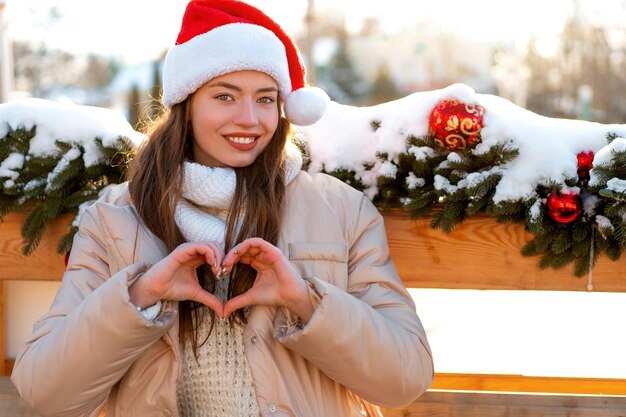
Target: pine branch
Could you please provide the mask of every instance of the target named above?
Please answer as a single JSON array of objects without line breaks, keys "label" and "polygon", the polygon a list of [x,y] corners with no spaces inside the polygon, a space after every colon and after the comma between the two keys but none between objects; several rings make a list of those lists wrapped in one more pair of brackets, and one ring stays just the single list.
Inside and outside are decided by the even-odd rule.
[{"label": "pine branch", "polygon": [[1,196],[0,201],[0,222],[8,212],[12,210],[16,204],[17,199],[6,196]]},{"label": "pine branch", "polygon": [[535,256],[541,253],[538,249],[536,243],[536,239],[532,239],[523,246],[521,250],[521,254],[524,256],[530,257],[531,256]]},{"label": "pine branch", "polygon": [[603,197],[609,198],[617,200],[626,202],[626,192],[619,192],[619,193],[609,189],[600,189],[599,194]]},{"label": "pine branch", "polygon": [[21,231],[24,241],[22,248],[22,253],[27,256],[31,254],[35,250],[43,236],[46,226],[48,218],[46,205],[43,202],[36,205],[23,221]]},{"label": "pine branch", "polygon": [[64,201],[64,207],[67,209],[78,208],[82,204],[89,201],[95,201],[98,197],[98,191],[93,189],[81,189],[67,196]]},{"label": "pine branch", "polygon": [[553,240],[550,246],[551,250],[554,254],[559,255],[569,250],[572,246],[572,239],[569,232],[568,228],[562,228]]},{"label": "pine branch", "polygon": [[[589,270],[589,255],[585,255],[587,256],[582,256],[576,259],[574,265],[574,275],[579,278],[584,276],[584,275],[588,274]],[[594,260],[592,265],[595,265],[595,260]]]},{"label": "pine branch", "polygon": [[457,192],[457,193],[450,195],[448,199],[442,204],[442,210],[434,214],[431,223],[431,227],[435,228],[439,228],[448,233],[452,231],[456,225],[460,224],[464,220],[466,207],[469,201],[462,192]]},{"label": "pine branch", "polygon": [[57,245],[57,253],[66,253],[70,251],[72,246],[74,236],[78,231],[78,227],[72,225],[69,232],[63,236],[62,236]]}]

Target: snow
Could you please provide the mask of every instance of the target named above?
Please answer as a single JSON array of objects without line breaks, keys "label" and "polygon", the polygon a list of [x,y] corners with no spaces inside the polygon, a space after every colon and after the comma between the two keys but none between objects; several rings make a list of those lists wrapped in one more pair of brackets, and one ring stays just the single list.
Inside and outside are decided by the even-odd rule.
[{"label": "snow", "polygon": [[594,159],[594,165],[597,166],[606,165],[610,164],[612,153],[626,152],[626,139],[619,137],[616,138],[608,145],[595,154]]},{"label": "snow", "polygon": [[454,163],[458,163],[462,162],[462,158],[455,152],[451,152],[451,153],[447,155],[447,160]]},{"label": "snow", "polygon": [[617,193],[626,193],[626,180],[622,180],[617,178],[613,178],[607,182],[607,188]]},{"label": "snow", "polygon": [[393,164],[393,163],[389,161],[386,161],[382,163],[379,171],[379,175],[385,177],[391,178],[395,178],[397,173],[397,166]]},{"label": "snow", "polygon": [[405,180],[408,188],[411,189],[422,187],[426,184],[425,179],[421,178],[419,178],[412,172],[410,172],[408,176],[407,176]]},{"label": "snow", "polygon": [[5,160],[0,163],[0,177],[10,178],[10,179],[14,180],[18,178],[20,174],[14,170],[18,170],[22,168],[24,164],[24,155],[17,153],[11,153]]},{"label": "snow", "polygon": [[[61,158],[53,170],[48,174],[47,181],[46,192],[51,192],[54,188],[53,183],[57,176],[64,172],[71,162],[81,156],[79,148],[72,148]],[[63,185],[62,183],[57,185]]]},{"label": "snow", "polygon": [[530,213],[530,221],[533,222],[537,222],[540,218],[541,220],[541,205],[545,203],[545,199],[537,199],[533,205],[531,207],[529,211]]},{"label": "snow", "polygon": [[[133,130],[126,120],[118,113],[104,108],[85,106],[39,99],[30,98],[0,105],[0,141],[6,136],[10,129],[15,130],[19,128],[30,129],[37,125],[36,134],[30,143],[29,155],[38,156],[47,156],[57,154],[58,150],[55,141],[71,142],[84,148],[83,159],[86,167],[94,166],[101,160],[101,154],[93,139],[100,138],[105,146],[113,146],[120,136],[125,136],[138,146],[145,137]],[[1,163],[4,169],[6,160]],[[65,163],[69,161],[66,154]],[[4,173],[0,171],[0,177]]]},{"label": "snow", "polygon": [[596,218],[596,222],[598,226],[600,229],[609,230],[612,232],[614,228],[610,220],[606,217],[601,215],[597,215]]},{"label": "snow", "polygon": [[[440,100],[454,98],[470,103],[477,103],[485,107],[484,126],[481,132],[481,141],[471,152],[476,155],[484,154],[496,145],[519,149],[519,156],[505,165],[496,166],[485,172],[458,173],[463,179],[456,184],[441,175],[435,176],[433,187],[451,194],[463,188],[475,186],[493,173],[502,176],[495,190],[494,202],[537,201],[530,215],[537,218],[540,201],[536,191],[538,184],[562,183],[577,176],[577,154],[582,151],[595,152],[594,166],[610,164],[613,152],[626,152],[626,125],[611,125],[575,120],[549,118],[536,114],[494,95],[477,94],[467,85],[455,84],[440,90],[418,92],[397,100],[369,107],[357,107],[331,102],[325,115],[314,125],[297,128],[297,132],[307,143],[310,154],[309,172],[344,169],[355,172],[355,176],[364,186],[364,193],[371,199],[378,194],[377,181],[380,176],[395,178],[398,173],[398,155],[409,152],[419,160],[435,156],[431,147],[408,145],[407,138],[426,136],[429,132],[428,121],[431,111]],[[118,112],[101,108],[35,99],[27,99],[0,105],[0,142],[10,129],[38,127],[27,155],[13,153],[0,163],[0,175],[6,187],[14,184],[25,161],[34,156],[43,156],[60,153],[54,142],[58,140],[74,145],[61,159],[58,166],[49,174],[48,185],[74,159],[81,157],[79,147],[85,149],[82,155],[86,168],[100,162],[101,155],[93,139],[100,138],[106,146],[112,146],[120,136],[126,136],[137,146],[144,140],[144,136],[134,130]],[[405,179],[408,189],[426,186],[425,179],[410,173]],[[445,167],[461,160],[461,155],[451,152],[439,167]],[[624,180],[613,179],[608,187],[622,193],[626,188]],[[577,187],[569,188],[563,185],[562,192],[581,193]],[[609,133],[619,136],[608,145],[607,137]],[[26,184],[26,189],[36,189],[41,183]],[[592,168],[590,175],[590,185],[596,180]]]},{"label": "snow", "polygon": [[46,181],[40,178],[36,179],[34,179],[30,181],[24,186],[24,190],[25,192],[29,192],[34,190],[41,186],[45,185]]},{"label": "snow", "polygon": [[494,174],[501,173],[502,169],[498,167],[494,167],[488,171],[482,172],[475,172],[468,174],[466,179],[464,183],[466,187],[471,188],[476,186],[483,181],[489,176]]},{"label": "snow", "polygon": [[[610,166],[611,164],[612,157],[614,153],[626,152],[626,139],[621,137],[617,137],[609,144],[600,150],[595,154],[593,163],[594,167],[597,166]],[[597,186],[600,182],[599,178],[596,174],[592,168],[590,171],[590,177],[589,184],[593,186]]]},{"label": "snow", "polygon": [[435,151],[432,148],[424,146],[425,147],[412,146],[408,149],[408,153],[410,153],[414,155],[417,161],[418,160],[424,160],[435,155]]},{"label": "snow", "polygon": [[588,195],[583,200],[583,212],[586,216],[590,217],[594,215],[595,214],[595,210],[600,200],[597,196],[593,195]]},{"label": "snow", "polygon": [[447,192],[445,193],[451,194],[455,193],[458,189],[458,186],[452,185],[449,180],[445,177],[440,175],[435,175],[434,180],[434,188],[437,190],[443,190]]},{"label": "snow", "polygon": [[[314,172],[322,170],[330,171],[341,168],[355,171],[370,197],[377,195],[376,178],[386,166],[376,165],[376,153],[387,153],[389,160],[394,160],[399,153],[410,152],[420,159],[433,154],[430,148],[412,146],[407,148],[406,139],[410,136],[420,137],[429,134],[428,121],[432,108],[442,99],[453,98],[482,105],[485,109],[484,124],[481,134],[481,141],[472,152],[476,154],[485,153],[495,145],[506,145],[519,149],[519,156],[503,167],[501,180],[495,189],[494,202],[529,200],[537,198],[536,189],[538,185],[553,182],[562,183],[566,180],[577,178],[577,153],[590,150],[596,153],[595,165],[607,147],[607,134],[612,133],[626,137],[626,125],[602,124],[592,122],[544,117],[520,107],[505,99],[493,95],[477,94],[467,85],[455,84],[443,89],[416,93],[397,100],[369,107],[353,107],[331,102],[326,114],[314,125],[298,128],[308,143],[312,161],[308,170]],[[435,178],[435,188],[452,192],[458,188],[442,178]],[[612,144],[614,148],[626,149],[626,140],[615,139]],[[371,127],[373,120],[381,125],[376,129]],[[374,168],[369,171],[364,168],[373,164]]]}]

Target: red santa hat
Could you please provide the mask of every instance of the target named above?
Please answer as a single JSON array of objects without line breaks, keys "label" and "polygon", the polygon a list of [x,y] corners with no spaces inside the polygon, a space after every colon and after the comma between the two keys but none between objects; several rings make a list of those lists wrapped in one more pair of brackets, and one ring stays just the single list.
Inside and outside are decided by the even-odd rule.
[{"label": "red santa hat", "polygon": [[277,81],[279,94],[284,100],[284,112],[288,120],[297,125],[310,125],[319,120],[325,111],[329,98],[322,89],[305,86],[305,69],[295,44],[275,22],[261,11],[243,2],[232,0],[194,0],[189,3],[184,14],[180,31],[175,45],[167,52],[163,73],[163,104],[169,108],[183,101],[210,79],[225,74],[243,70],[256,70],[267,74]]}]

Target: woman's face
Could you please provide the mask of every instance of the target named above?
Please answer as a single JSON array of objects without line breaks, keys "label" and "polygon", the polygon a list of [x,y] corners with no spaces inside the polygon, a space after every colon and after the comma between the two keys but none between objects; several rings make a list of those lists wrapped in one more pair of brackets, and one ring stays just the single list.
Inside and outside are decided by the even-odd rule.
[{"label": "woman's face", "polygon": [[254,71],[238,71],[211,79],[195,92],[191,98],[191,121],[193,132],[193,146],[194,162],[213,167],[244,167],[253,163],[261,152],[267,147],[277,127],[279,119],[278,98],[278,87],[276,81],[265,73]]}]

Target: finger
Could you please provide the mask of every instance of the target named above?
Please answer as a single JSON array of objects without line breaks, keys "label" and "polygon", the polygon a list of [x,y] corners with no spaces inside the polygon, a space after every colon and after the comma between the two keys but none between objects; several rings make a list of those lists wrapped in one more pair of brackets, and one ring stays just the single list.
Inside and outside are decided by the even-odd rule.
[{"label": "finger", "polygon": [[220,274],[220,266],[222,263],[224,257],[224,253],[222,248],[215,242],[211,241],[207,241],[202,243],[212,250],[211,252],[206,254],[206,261],[211,267],[213,272],[216,276]]},{"label": "finger", "polygon": [[221,318],[225,317],[223,309],[224,309],[224,305],[222,304],[221,300],[214,295],[204,290],[199,290],[195,295],[189,299],[200,303],[210,308]]},{"label": "finger", "polygon": [[211,266],[213,273],[217,275],[219,272],[219,265],[221,264],[223,257],[223,251],[219,245],[215,242],[198,242],[186,243],[180,246],[179,247],[181,253],[176,255],[179,263],[184,264],[192,268],[196,268],[205,263]]},{"label": "finger", "polygon": [[237,296],[227,301],[223,308],[223,317],[228,317],[234,312],[242,308],[249,306],[254,305],[254,300],[251,295],[250,291],[245,293]]},{"label": "finger", "polygon": [[236,254],[232,253],[232,254],[226,256],[222,265],[222,275],[228,275],[232,270],[234,266],[239,263],[244,264],[252,264],[256,255],[257,257],[260,253],[259,251],[255,250],[256,253],[252,253],[251,254],[249,250],[248,253],[243,253],[240,251]]},{"label": "finger", "polygon": [[229,268],[233,265],[241,260],[246,255],[253,257],[258,255],[267,250],[275,247],[263,239],[259,238],[249,238],[234,247],[226,255],[222,265]]},{"label": "finger", "polygon": [[217,271],[218,267],[215,266],[219,264],[219,260],[213,248],[207,245],[203,244],[198,244],[200,245],[195,247],[189,250],[194,251],[197,256],[189,262],[188,265],[193,268],[197,268],[202,265],[207,264],[210,266],[214,273]]},{"label": "finger", "polygon": [[193,243],[186,243],[181,245],[175,249],[172,253],[177,261],[182,264],[195,263],[199,262],[200,264],[205,262],[205,258],[208,252],[212,252],[211,248],[205,244],[200,242],[195,242]]},{"label": "finger", "polygon": [[253,262],[254,258],[254,257],[249,255],[245,255],[238,258],[237,263],[247,264],[251,264]]}]

